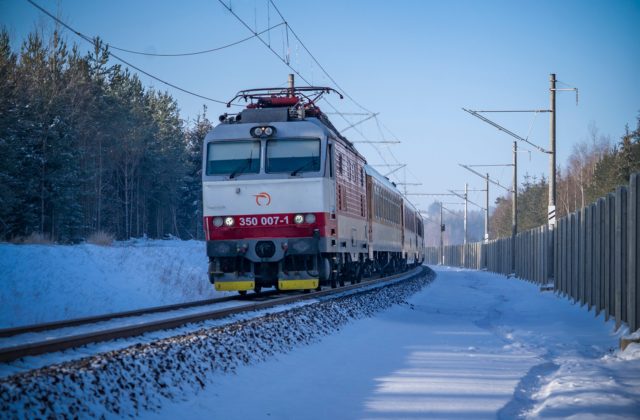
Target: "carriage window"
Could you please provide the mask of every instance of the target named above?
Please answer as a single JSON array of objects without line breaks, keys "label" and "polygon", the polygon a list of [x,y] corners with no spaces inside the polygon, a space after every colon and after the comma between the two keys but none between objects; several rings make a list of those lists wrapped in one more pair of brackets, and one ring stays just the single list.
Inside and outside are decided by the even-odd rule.
[{"label": "carriage window", "polygon": [[267,142],[266,155],[266,171],[273,173],[290,172],[292,176],[302,172],[316,172],[320,170],[320,139],[287,139],[285,140],[270,140]]},{"label": "carriage window", "polygon": [[244,173],[258,173],[260,169],[260,141],[227,141],[225,142],[212,142],[207,145],[207,156],[206,175],[230,175],[231,179]]}]

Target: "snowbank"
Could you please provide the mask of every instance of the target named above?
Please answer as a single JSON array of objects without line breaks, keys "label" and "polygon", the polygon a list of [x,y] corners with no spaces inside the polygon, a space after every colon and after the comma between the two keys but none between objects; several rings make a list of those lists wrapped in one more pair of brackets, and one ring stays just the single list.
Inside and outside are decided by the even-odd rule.
[{"label": "snowbank", "polygon": [[80,317],[215,297],[220,296],[207,281],[207,260],[204,241],[162,240],[134,240],[124,242],[118,242],[109,247],[87,244],[67,246],[55,245],[24,245],[0,244],[0,328],[11,327]]}]

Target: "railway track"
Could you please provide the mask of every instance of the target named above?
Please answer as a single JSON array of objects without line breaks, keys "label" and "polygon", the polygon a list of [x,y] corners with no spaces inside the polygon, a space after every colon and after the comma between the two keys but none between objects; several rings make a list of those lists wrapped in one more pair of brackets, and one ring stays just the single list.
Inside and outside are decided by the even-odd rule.
[{"label": "railway track", "polygon": [[424,267],[418,267],[407,272],[380,278],[376,278],[334,289],[328,289],[306,293],[285,293],[277,291],[269,291],[257,295],[235,296],[137,310],[23,327],[0,330],[0,362],[10,362],[26,356],[34,356],[79,347],[87,344],[137,336],[150,332],[175,328],[192,323],[223,318],[233,315],[301,301],[315,299],[347,292],[356,292],[360,289],[366,289],[370,286],[405,278],[410,278],[424,274]]}]

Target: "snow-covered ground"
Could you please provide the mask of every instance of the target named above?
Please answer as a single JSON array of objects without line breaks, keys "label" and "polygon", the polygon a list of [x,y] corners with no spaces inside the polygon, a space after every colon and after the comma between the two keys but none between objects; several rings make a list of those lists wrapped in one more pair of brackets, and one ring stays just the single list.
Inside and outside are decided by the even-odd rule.
[{"label": "snow-covered ground", "polygon": [[[40,401],[54,413],[72,415],[71,402],[79,415],[138,416],[149,418],[299,419],[468,418],[640,418],[640,344],[631,344],[624,352],[618,351],[618,339],[625,331],[614,332],[614,325],[573,303],[526,282],[488,273],[436,267],[437,279],[417,292],[419,284],[346,300],[294,306],[262,319],[248,319],[239,324],[202,324],[197,332],[183,330],[175,340],[169,332],[158,334],[158,345],[149,339],[133,347],[115,349],[104,356],[90,355],[86,362],[69,361],[57,368],[47,368],[0,379],[0,405],[28,417],[25,407]],[[108,247],[91,246],[0,245],[0,328],[211,297],[216,295],[207,281],[205,249],[202,242],[162,241],[136,241]],[[65,398],[49,400],[55,393],[64,393]]]},{"label": "snow-covered ground", "polygon": [[14,245],[0,242],[0,328],[4,328],[108,313],[217,297],[221,295],[208,282],[205,244],[201,241],[161,240],[131,240],[106,247],[88,244],[68,246],[52,245]]},{"label": "snow-covered ground", "polygon": [[614,325],[549,292],[541,293],[536,285],[492,274],[465,270],[437,269],[438,276],[433,283],[409,299],[407,304],[395,306],[374,317],[355,321],[319,342],[272,358],[264,362],[242,366],[233,374],[216,376],[205,388],[184,400],[167,404],[159,411],[143,414],[148,418],[300,419],[467,418],[640,418],[640,346],[634,343],[623,352],[617,350],[619,334],[613,333]]}]

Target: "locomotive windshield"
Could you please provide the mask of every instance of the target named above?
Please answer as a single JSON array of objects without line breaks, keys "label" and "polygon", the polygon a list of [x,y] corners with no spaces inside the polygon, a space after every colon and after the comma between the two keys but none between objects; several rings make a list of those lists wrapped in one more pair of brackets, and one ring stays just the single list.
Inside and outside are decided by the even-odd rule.
[{"label": "locomotive windshield", "polygon": [[213,142],[208,144],[206,174],[209,175],[228,175],[232,178],[244,173],[259,173],[260,167],[260,141],[234,141],[232,142]]},{"label": "locomotive windshield", "polygon": [[316,172],[320,170],[320,139],[287,139],[285,140],[268,140],[266,148],[266,172],[271,173],[281,173],[288,172],[294,176],[302,172]]}]

